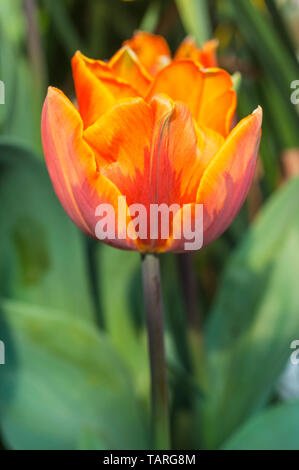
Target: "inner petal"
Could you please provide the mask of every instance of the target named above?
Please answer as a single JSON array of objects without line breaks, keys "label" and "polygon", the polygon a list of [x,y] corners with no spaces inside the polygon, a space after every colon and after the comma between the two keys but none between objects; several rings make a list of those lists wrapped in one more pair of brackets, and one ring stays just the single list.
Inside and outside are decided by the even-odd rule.
[{"label": "inner petal", "polygon": [[139,61],[135,53],[128,46],[124,46],[112,57],[108,64],[109,67],[114,74],[118,77],[122,78],[138,91],[141,96],[145,96],[148,88],[151,82],[151,77],[146,70]]},{"label": "inner petal", "polygon": [[138,92],[129,84],[122,79],[115,76],[115,74],[105,62],[95,60],[87,58],[78,51],[73,57],[72,62],[73,75],[80,114],[83,120],[84,128],[91,126],[98,118],[114,106],[117,101],[127,97],[138,96]]},{"label": "inner petal", "polygon": [[160,68],[167,64],[171,59],[171,53],[167,43],[165,39],[161,36],[152,34],[147,32],[137,31],[132,38],[124,42],[124,44],[130,47],[135,53],[138,57],[140,61],[152,76],[154,76]]},{"label": "inner petal", "polygon": [[209,41],[205,42],[201,48],[197,48],[194,38],[188,35],[180,45],[176,52],[175,56],[175,60],[188,58],[192,60],[197,61],[205,68],[218,67],[216,52],[218,45],[218,41],[214,39]]},{"label": "inner petal", "polygon": [[181,101],[187,105],[192,115],[200,126],[208,127],[221,134],[225,137],[229,132],[236,105],[236,95],[233,89],[233,84],[230,75],[222,69],[202,69],[198,63],[188,59],[174,61],[157,73],[146,97],[149,102],[155,94],[164,93],[175,101]]}]

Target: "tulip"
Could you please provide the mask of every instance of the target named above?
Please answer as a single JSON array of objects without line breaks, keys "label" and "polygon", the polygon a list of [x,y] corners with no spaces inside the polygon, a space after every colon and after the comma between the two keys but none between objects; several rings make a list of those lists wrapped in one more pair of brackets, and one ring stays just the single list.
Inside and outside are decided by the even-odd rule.
[{"label": "tulip", "polygon": [[[158,253],[170,251],[179,252],[187,251],[189,238],[181,230],[181,223],[187,207],[191,222],[196,228],[199,215],[196,208],[203,207],[203,245],[207,244],[219,237],[236,216],[246,197],[253,178],[261,134],[262,112],[260,107],[231,129],[236,107],[236,95],[230,75],[216,66],[215,41],[210,41],[198,50],[191,38],[185,39],[172,60],[167,43],[159,36],[138,32],[107,62],[91,59],[76,51],[72,63],[78,108],[59,90],[50,86],[44,105],[42,115],[42,140],[47,166],[55,191],[65,210],[77,226],[87,234],[118,248],[141,251],[143,258],[142,268],[151,366],[153,419],[156,448],[169,449],[169,420],[166,367],[163,334],[163,322]],[[162,236],[162,220],[158,221],[157,236],[151,237],[151,206],[175,207],[169,220],[169,236]],[[140,236],[141,218],[137,224],[132,209],[137,205],[145,209],[146,233]],[[105,230],[108,226],[114,228],[114,237],[108,236]]]},{"label": "tulip", "polygon": [[[42,140],[48,170],[58,197],[67,213],[80,229],[94,238],[98,219],[96,208],[101,205],[111,205],[115,212],[111,225],[115,227],[116,235],[114,239],[105,238],[105,242],[119,248],[148,252],[185,251],[186,239],[176,237],[185,206],[189,206],[195,220],[195,205],[203,204],[203,245],[207,244],[219,236],[229,226],[241,207],[247,194],[253,177],[261,131],[262,112],[260,108],[243,120],[231,132],[231,123],[236,109],[236,97],[230,75],[220,68],[204,68],[196,58],[181,58],[187,56],[194,57],[196,51],[189,38],[181,45],[174,59],[151,75],[147,69],[155,64],[149,52],[143,54],[140,48],[144,39],[141,32],[128,42],[107,62],[90,59],[77,52],[72,60],[73,72],[79,111],[59,89],[49,87],[42,114]],[[148,208],[154,203],[180,206],[173,215],[168,239],[141,239],[136,231],[135,238],[127,235],[127,227],[134,231],[134,221],[129,208],[136,203]],[[151,36],[150,49],[165,57],[168,47],[162,38]],[[121,196],[126,207],[126,217],[119,217],[119,204]]]}]

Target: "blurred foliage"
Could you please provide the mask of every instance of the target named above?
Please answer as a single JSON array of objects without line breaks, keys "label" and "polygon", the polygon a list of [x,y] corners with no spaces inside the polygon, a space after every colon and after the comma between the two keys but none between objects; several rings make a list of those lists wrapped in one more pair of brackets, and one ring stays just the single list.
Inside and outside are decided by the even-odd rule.
[{"label": "blurred foliage", "polygon": [[[69,61],[77,48],[90,57],[108,59],[136,29],[143,29],[164,35],[174,51],[186,34],[193,34],[199,45],[211,37],[219,38],[219,64],[234,76],[238,91],[238,118],[242,118],[260,104],[264,111],[263,133],[258,170],[246,204],[228,231],[219,239],[193,256],[200,315],[203,322],[204,354],[192,348],[177,258],[171,254],[162,256],[162,276],[166,317],[166,336],[171,402],[173,448],[280,449],[299,449],[299,402],[283,403],[274,391],[290,355],[290,344],[299,332],[299,292],[297,285],[299,266],[299,179],[299,107],[291,103],[291,81],[299,79],[299,3],[289,0],[135,0],[130,1],[114,0],[0,0],[0,79],[5,83],[5,104],[0,106],[0,338],[6,344],[6,365],[0,365],[0,423],[3,446],[10,449],[116,449],[152,448],[149,432],[149,376],[139,256],[89,242],[69,220],[56,199],[43,162],[40,138],[40,113],[47,84],[61,87],[72,100],[74,93]],[[285,159],[291,150],[293,159],[292,172]]]}]

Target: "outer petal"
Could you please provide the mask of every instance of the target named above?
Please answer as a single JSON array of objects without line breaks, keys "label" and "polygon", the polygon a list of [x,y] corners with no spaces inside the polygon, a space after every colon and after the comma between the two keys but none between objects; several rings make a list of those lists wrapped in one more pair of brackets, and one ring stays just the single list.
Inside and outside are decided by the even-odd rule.
[{"label": "outer petal", "polygon": [[169,62],[171,57],[171,53],[167,43],[162,36],[152,34],[147,32],[137,31],[132,38],[124,42],[124,44],[130,47],[135,53],[138,57],[140,61],[153,76],[161,67]]},{"label": "outer petal", "polygon": [[204,172],[208,165],[224,142],[224,137],[216,132],[209,128],[201,127],[200,129],[197,125],[198,139],[198,144],[200,152],[200,162],[199,173],[198,177],[201,178]]},{"label": "outer petal", "polygon": [[208,41],[203,44],[202,48],[198,48],[193,37],[189,36],[181,43],[176,53],[174,58],[175,60],[184,59],[190,59],[194,61],[198,61],[202,66],[206,68],[210,68],[217,67],[218,63],[217,59],[216,52],[218,45],[218,40],[212,40]]},{"label": "outer petal", "polygon": [[[72,104],[61,91],[50,87],[44,104],[42,116],[42,137],[44,152],[49,173],[56,193],[66,212],[78,227],[91,236],[95,237],[95,228],[98,220],[95,214],[96,207],[100,204],[110,204],[115,208],[116,216],[118,197],[122,195],[113,184],[97,171],[94,155],[87,143],[82,139],[83,128],[82,121],[79,114]],[[117,238],[107,243],[123,248],[136,249],[135,245],[132,241]],[[125,233],[125,225],[118,228],[121,234]]]},{"label": "outer petal", "polygon": [[103,114],[108,110],[120,99],[131,96],[137,96],[138,92],[122,79],[115,77],[113,72],[105,62],[89,59],[77,51],[72,60],[73,76],[74,79],[79,109],[85,128],[91,125]]},{"label": "outer petal", "polygon": [[164,93],[171,97],[174,101],[182,101],[188,106],[193,116],[200,126],[209,127],[225,137],[229,132],[236,105],[236,95],[233,89],[233,84],[230,75],[222,69],[201,69],[199,64],[189,60],[172,61],[172,63],[158,72],[149,90],[147,98],[149,101],[155,94]]},{"label": "outer petal", "polygon": [[247,195],[254,173],[258,149],[260,141],[262,117],[262,109],[259,107],[255,112],[240,122],[233,130],[222,147],[220,149],[207,168],[201,180],[197,195],[197,203],[204,205],[204,245],[208,244],[220,235],[228,227],[239,211]]}]

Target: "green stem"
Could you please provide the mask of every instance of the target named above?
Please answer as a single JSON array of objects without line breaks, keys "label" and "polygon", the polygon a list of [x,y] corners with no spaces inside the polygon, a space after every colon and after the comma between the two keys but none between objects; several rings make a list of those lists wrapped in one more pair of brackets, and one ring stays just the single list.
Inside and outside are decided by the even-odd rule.
[{"label": "green stem", "polygon": [[38,96],[39,99],[43,99],[46,88],[46,64],[42,46],[40,34],[38,26],[37,17],[37,9],[36,0],[23,0],[28,33],[27,36],[28,47],[28,51],[31,63],[35,84],[37,88]]},{"label": "green stem", "polygon": [[192,35],[196,40],[199,47],[207,40],[211,39],[211,24],[209,14],[209,10],[207,0],[176,0],[177,7],[181,17],[184,26],[187,33]]},{"label": "green stem", "polygon": [[167,373],[165,356],[164,337],[163,312],[162,303],[159,260],[157,256],[151,254],[147,254],[142,257],[142,266],[143,286],[145,303],[150,360],[151,380],[152,414],[152,422],[155,446],[157,450],[170,450],[169,412],[168,401],[168,392]]},{"label": "green stem", "polygon": [[98,250],[100,250],[100,257],[101,255],[101,245],[95,240],[91,238],[84,237],[84,241],[86,246],[86,251],[88,267],[88,272],[91,292],[95,310],[96,320],[98,326],[101,330],[105,330],[106,326],[105,321],[101,300],[101,294],[100,289],[101,281],[100,277],[101,275],[98,262],[97,255]]}]

